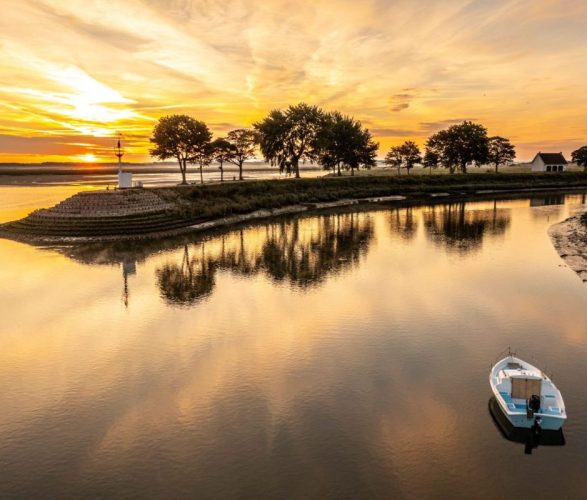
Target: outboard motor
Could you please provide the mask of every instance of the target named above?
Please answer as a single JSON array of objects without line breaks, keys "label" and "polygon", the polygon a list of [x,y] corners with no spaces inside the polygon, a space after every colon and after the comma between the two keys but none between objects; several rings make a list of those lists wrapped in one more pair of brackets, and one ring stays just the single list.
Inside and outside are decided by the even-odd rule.
[{"label": "outboard motor", "polygon": [[534,414],[535,413],[539,411],[540,407],[540,397],[537,395],[532,395],[530,399],[528,400],[527,405],[527,417],[529,418],[533,418]]}]

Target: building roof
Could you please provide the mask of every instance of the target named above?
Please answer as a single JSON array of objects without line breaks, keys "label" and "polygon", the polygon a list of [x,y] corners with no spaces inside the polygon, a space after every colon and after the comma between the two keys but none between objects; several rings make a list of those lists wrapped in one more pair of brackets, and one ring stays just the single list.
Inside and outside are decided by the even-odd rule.
[{"label": "building roof", "polygon": [[564,165],[568,163],[567,161],[562,153],[543,153],[541,152],[536,155],[535,160],[539,157],[541,158],[545,165]]}]

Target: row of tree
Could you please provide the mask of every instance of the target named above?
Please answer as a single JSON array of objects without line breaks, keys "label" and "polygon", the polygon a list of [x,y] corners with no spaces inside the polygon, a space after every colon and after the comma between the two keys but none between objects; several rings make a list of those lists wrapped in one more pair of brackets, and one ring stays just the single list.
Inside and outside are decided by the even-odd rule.
[{"label": "row of tree", "polygon": [[386,156],[385,163],[392,167],[397,168],[399,174],[403,167],[409,174],[414,165],[421,164],[431,169],[441,167],[447,168],[451,174],[459,169],[463,174],[467,172],[468,166],[473,165],[479,166],[489,164],[494,165],[496,173],[500,165],[506,164],[514,160],[516,155],[514,147],[508,139],[499,136],[489,137],[484,126],[465,120],[462,124],[454,125],[431,136],[427,141],[423,156],[418,146],[412,141],[407,141],[399,146],[392,147]]},{"label": "row of tree", "polygon": [[320,164],[323,168],[334,171],[340,176],[342,169],[349,169],[354,176],[354,169],[375,167],[378,144],[374,142],[370,133],[359,121],[338,112],[327,113],[315,106],[301,104],[282,110],[274,110],[263,120],[254,124],[253,129],[237,129],[229,132],[227,136],[212,140],[212,134],[206,124],[186,115],[172,115],[161,118],[155,127],[151,141],[154,145],[151,155],[162,160],[173,158],[177,160],[182,176],[182,183],[187,183],[186,176],[188,164],[198,164],[201,178],[203,184],[203,167],[215,161],[219,163],[222,182],[224,163],[231,163],[239,167],[239,180],[243,179],[243,165],[246,160],[253,158],[257,145],[266,161],[287,173],[300,177],[299,164],[307,161]]},{"label": "row of tree", "polygon": [[[238,129],[230,131],[226,136],[212,140],[212,133],[205,123],[185,115],[172,115],[161,118],[155,127],[151,142],[155,145],[150,154],[162,160],[173,158],[177,159],[185,185],[188,164],[198,164],[201,178],[203,184],[203,167],[217,161],[224,181],[224,165],[228,163],[236,165],[239,170],[239,180],[243,180],[243,166],[246,161],[253,158],[258,147],[266,161],[288,174],[300,177],[300,163],[309,162],[315,163],[342,176],[342,170],[350,170],[353,176],[356,169],[375,167],[378,147],[371,134],[360,122],[339,112],[325,112],[321,108],[301,103],[283,110],[272,110],[266,118],[254,124],[252,129]],[[485,127],[469,120],[440,131],[428,138],[423,154],[415,142],[407,141],[401,145],[392,147],[385,157],[385,163],[401,172],[403,168],[409,174],[416,164],[431,168],[445,168],[451,173],[458,171],[465,173],[470,166],[493,165],[498,173],[499,166],[509,163],[516,158],[515,148],[508,139],[500,136],[489,137]],[[573,161],[587,170],[587,145],[573,152]]]}]

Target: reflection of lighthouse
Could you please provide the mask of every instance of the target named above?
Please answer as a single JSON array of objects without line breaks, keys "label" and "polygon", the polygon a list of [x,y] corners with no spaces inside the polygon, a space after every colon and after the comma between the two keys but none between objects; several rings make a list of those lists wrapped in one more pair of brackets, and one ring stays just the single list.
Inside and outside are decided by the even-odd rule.
[{"label": "reflection of lighthouse", "polygon": [[122,158],[124,155],[124,148],[122,134],[118,134],[117,141],[115,147],[115,155],[118,159],[118,189],[131,188],[132,186],[132,174],[128,172],[122,172]]},{"label": "reflection of lighthouse", "polygon": [[136,275],[136,262],[133,260],[122,260],[123,284],[123,290],[122,299],[124,304],[126,308],[128,308],[130,295],[128,283],[128,277],[131,276]]}]

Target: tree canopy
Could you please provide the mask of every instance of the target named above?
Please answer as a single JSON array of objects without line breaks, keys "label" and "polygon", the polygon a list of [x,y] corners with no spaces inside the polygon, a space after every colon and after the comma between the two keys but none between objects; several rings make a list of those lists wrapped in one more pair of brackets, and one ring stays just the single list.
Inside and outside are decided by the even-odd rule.
[{"label": "tree canopy", "polygon": [[407,141],[400,145],[392,147],[385,157],[385,163],[390,166],[398,169],[398,174],[401,174],[401,168],[406,168],[408,175],[414,166],[422,161],[422,159],[419,147],[412,141]]},{"label": "tree canopy", "polygon": [[376,156],[379,145],[374,142],[369,131],[363,128],[361,122],[337,112],[333,112],[324,116],[319,134],[319,149],[318,162],[326,169],[333,169],[340,177],[342,168],[351,170],[351,175],[354,175],[354,170],[361,167],[370,168],[376,165]]},{"label": "tree canopy", "polygon": [[150,150],[151,155],[162,160],[170,158],[175,158],[178,162],[182,176],[182,184],[186,184],[187,163],[191,163],[209,147],[212,135],[206,124],[186,115],[171,115],[160,118],[153,132],[153,136],[150,140],[155,146]]},{"label": "tree canopy", "polygon": [[246,160],[254,158],[257,139],[257,135],[254,130],[246,129],[237,129],[230,131],[227,135],[227,139],[232,148],[232,156],[227,157],[227,161],[239,167],[239,180],[243,180],[243,165]]},{"label": "tree canopy", "polygon": [[587,146],[582,146],[582,147],[572,152],[572,161],[576,162],[577,165],[580,166],[584,167],[585,172],[587,172]]},{"label": "tree canopy", "polygon": [[489,153],[488,158],[491,164],[495,165],[495,172],[498,172],[499,165],[504,165],[514,160],[516,156],[515,148],[508,139],[498,136],[489,138]]},{"label": "tree canopy", "polygon": [[227,139],[223,138],[217,138],[211,143],[212,149],[212,156],[215,161],[218,162],[221,175],[221,182],[225,181],[224,180],[224,163],[228,161],[233,158],[234,154],[234,150],[233,146]]},{"label": "tree canopy", "polygon": [[300,178],[299,161],[312,161],[317,159],[319,152],[319,139],[324,113],[319,107],[302,103],[291,107],[284,111],[280,110],[272,110],[267,117],[260,122],[254,124],[254,128],[258,133],[258,140],[261,152],[267,161],[288,173],[294,173],[296,178]]},{"label": "tree canopy", "polygon": [[487,135],[487,130],[484,126],[465,120],[462,124],[454,125],[431,136],[426,143],[426,149],[437,157],[441,165],[449,169],[450,173],[454,173],[457,168],[463,173],[467,173],[467,166],[473,163],[478,166],[485,164],[489,161],[489,139]]}]

